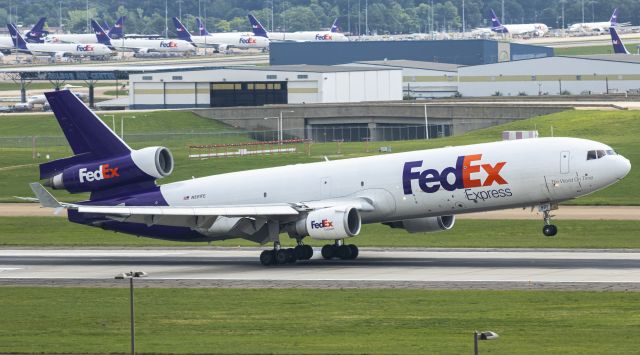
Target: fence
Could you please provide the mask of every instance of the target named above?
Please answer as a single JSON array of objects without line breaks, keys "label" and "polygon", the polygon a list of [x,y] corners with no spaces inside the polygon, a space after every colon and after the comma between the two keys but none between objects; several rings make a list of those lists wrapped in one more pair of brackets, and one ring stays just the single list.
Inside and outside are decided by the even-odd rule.
[{"label": "fence", "polygon": [[[338,141],[347,142],[360,142],[367,141],[376,142],[421,139],[426,139],[425,125],[389,125],[379,124],[373,128],[365,125],[319,125],[306,128],[294,129],[286,129],[282,131],[283,140],[299,139],[310,140],[316,143],[334,142]],[[250,141],[265,142],[278,141],[278,130],[245,131],[240,129],[231,131],[191,132],[175,132],[125,133],[124,140],[130,145],[181,143],[185,146],[194,145],[223,144],[241,143]],[[42,147],[69,147],[65,137],[61,135],[53,135],[49,136],[16,136],[0,137],[0,148],[30,148],[35,152]],[[429,139],[452,135],[452,125],[435,125],[429,124]]]}]

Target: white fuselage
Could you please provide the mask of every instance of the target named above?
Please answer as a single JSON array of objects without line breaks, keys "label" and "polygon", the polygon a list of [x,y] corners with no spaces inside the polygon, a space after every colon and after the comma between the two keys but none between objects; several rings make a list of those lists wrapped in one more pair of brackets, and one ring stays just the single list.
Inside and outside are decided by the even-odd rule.
[{"label": "white fuselage", "polygon": [[89,34],[51,34],[45,37],[45,42],[48,43],[98,43],[95,33],[91,33]]},{"label": "white fuselage", "polygon": [[174,39],[161,40],[149,39],[134,39],[125,38],[121,39],[112,39],[111,43],[113,47],[119,50],[125,50],[139,52],[187,52],[196,51],[193,45],[187,41]]},{"label": "white fuselage", "polygon": [[192,41],[199,47],[206,47],[210,48],[214,47],[219,48],[232,48],[247,49],[252,48],[261,49],[265,49],[269,47],[269,39],[245,33],[213,33],[213,34],[202,36],[191,36]]},{"label": "white fuselage", "polygon": [[516,24],[502,25],[505,27],[509,34],[514,35],[531,35],[542,36],[546,34],[549,30],[546,24],[540,23],[535,23],[531,24]]},{"label": "white fuselage", "polygon": [[76,44],[54,43],[27,43],[26,45],[28,50],[33,54],[46,54],[63,57],[67,56],[78,57],[82,57],[87,56],[91,57],[98,56],[108,56],[112,54],[112,51],[105,45],[96,43],[88,44]]},{"label": "white fuselage", "polygon": [[348,38],[344,34],[335,32],[325,31],[300,31],[296,32],[269,32],[268,36],[271,41],[287,41],[310,42],[319,41],[317,42],[326,41],[348,41]]},{"label": "white fuselage", "polygon": [[375,211],[362,213],[363,223],[373,223],[431,216],[437,216],[535,205],[571,199],[594,192],[622,179],[630,169],[630,162],[622,156],[610,154],[597,159],[587,160],[588,150],[612,151],[610,147],[594,141],[570,138],[539,138],[462,146],[289,166],[239,172],[206,177],[161,185],[161,193],[170,206],[243,205],[302,202],[309,206],[325,201],[365,197],[374,201]]},{"label": "white fuselage", "polygon": [[13,49],[14,47],[13,41],[12,41],[11,37],[3,36],[1,37],[0,38],[0,49],[5,50]]},{"label": "white fuselage", "polygon": [[608,31],[608,28],[611,27],[611,22],[607,21],[605,22],[601,22],[581,23],[577,23],[570,26],[568,30],[575,32],[579,31],[586,32],[592,32],[596,31],[600,32],[604,32]]}]

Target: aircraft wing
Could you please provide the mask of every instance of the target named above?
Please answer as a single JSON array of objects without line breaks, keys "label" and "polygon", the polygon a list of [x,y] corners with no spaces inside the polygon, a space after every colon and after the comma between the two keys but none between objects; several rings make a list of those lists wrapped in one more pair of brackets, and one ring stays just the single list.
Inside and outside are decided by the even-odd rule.
[{"label": "aircraft wing", "polygon": [[292,205],[286,204],[264,204],[262,205],[240,205],[218,206],[112,206],[103,206],[79,205],[71,209],[76,209],[81,213],[92,213],[108,215],[129,216],[216,216],[239,217],[270,216],[294,216],[300,214]]}]

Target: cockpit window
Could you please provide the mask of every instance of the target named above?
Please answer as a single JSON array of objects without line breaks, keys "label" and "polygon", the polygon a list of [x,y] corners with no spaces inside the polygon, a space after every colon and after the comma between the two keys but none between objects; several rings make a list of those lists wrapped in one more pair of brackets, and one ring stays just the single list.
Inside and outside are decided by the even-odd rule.
[{"label": "cockpit window", "polygon": [[599,159],[607,155],[617,155],[617,153],[613,150],[589,150],[587,154],[587,160],[592,160]]}]

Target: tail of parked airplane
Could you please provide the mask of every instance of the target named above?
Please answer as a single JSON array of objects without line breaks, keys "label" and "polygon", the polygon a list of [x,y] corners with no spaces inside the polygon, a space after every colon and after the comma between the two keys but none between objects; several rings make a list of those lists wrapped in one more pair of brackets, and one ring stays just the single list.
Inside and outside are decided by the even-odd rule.
[{"label": "tail of parked airplane", "polygon": [[98,43],[103,44],[111,48],[112,48],[112,45],[110,36],[106,34],[103,28],[96,21],[92,19],[91,22],[92,27],[96,35]]},{"label": "tail of parked airplane", "polygon": [[493,9],[490,9],[492,25],[493,28],[502,27],[502,25],[499,19],[495,13]]},{"label": "tail of parked airplane", "polygon": [[339,18],[336,18],[333,23],[331,27],[330,32],[334,32],[335,33],[340,32],[340,28],[338,22]]},{"label": "tail of parked airplane", "polygon": [[207,36],[211,34],[207,31],[206,26],[204,22],[202,22],[200,18],[196,18],[196,22],[197,32],[200,36]]},{"label": "tail of parked airplane", "polygon": [[48,31],[44,31],[44,26],[46,21],[46,17],[41,17],[31,30],[25,34],[25,41],[32,43],[44,43],[44,38],[48,33]]},{"label": "tail of parked airplane", "polygon": [[114,39],[119,39],[124,37],[124,21],[126,18],[126,16],[121,16],[116,22],[113,27],[110,28],[107,34],[108,34],[109,38]]},{"label": "tail of parked airplane", "polygon": [[252,14],[248,14],[248,16],[254,35],[261,37],[269,38],[267,32],[263,26],[261,24]]},{"label": "tail of parked airplane", "polygon": [[107,21],[105,20],[103,20],[103,29],[108,32],[109,31],[111,27]]},{"label": "tail of parked airplane", "polygon": [[614,27],[618,25],[618,8],[615,8],[610,19],[610,24],[613,28]]},{"label": "tail of parked airplane", "polygon": [[176,31],[178,39],[183,40],[190,42],[192,42],[192,40],[191,35],[187,29],[181,22],[177,17],[172,17],[173,22],[176,29]]},{"label": "tail of parked airplane", "polygon": [[73,156],[40,164],[40,179],[48,179],[45,185],[57,189],[64,189],[72,193],[83,192],[91,192],[91,200],[116,197],[131,191],[155,187],[155,180],[171,173],[173,166],[173,159],[168,149],[161,147],[152,147],[133,150],[94,114],[86,105],[69,90],[44,93],[51,108],[73,152]]},{"label": "tail of parked airplane", "polygon": [[20,34],[14,24],[7,24],[7,26],[15,48],[22,51],[28,51],[27,45],[25,40],[24,39]]},{"label": "tail of parked airplane", "polygon": [[622,42],[617,32],[614,27],[610,27],[609,29],[611,37],[612,45],[613,45],[614,53],[619,54],[630,54],[630,53]]}]

